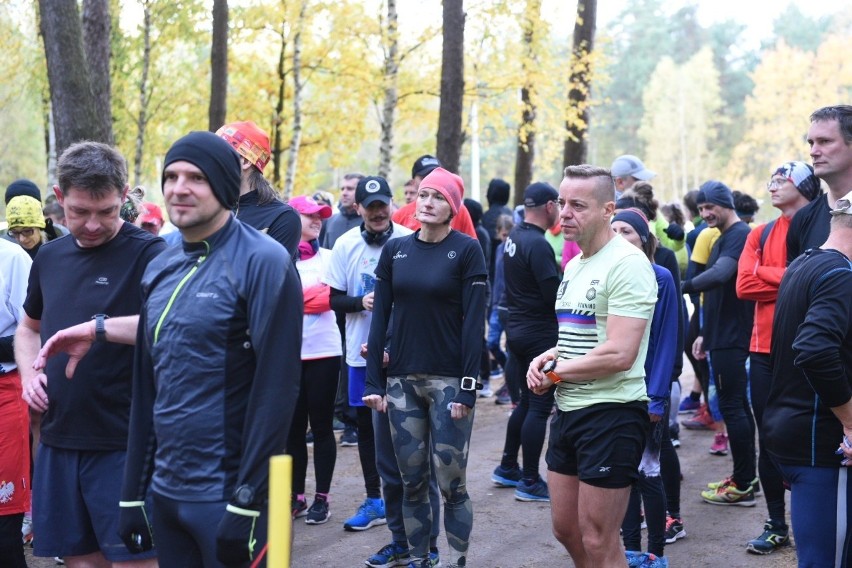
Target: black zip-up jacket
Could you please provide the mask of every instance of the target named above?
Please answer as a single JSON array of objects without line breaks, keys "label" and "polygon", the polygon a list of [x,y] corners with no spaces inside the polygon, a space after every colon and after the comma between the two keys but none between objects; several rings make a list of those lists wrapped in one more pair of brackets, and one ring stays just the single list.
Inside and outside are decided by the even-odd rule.
[{"label": "black zip-up jacket", "polygon": [[204,241],[170,248],[149,264],[142,282],[143,302],[135,353],[133,393],[127,463],[122,498],[127,501],[143,500],[149,482],[157,493],[174,500],[203,502],[229,500],[236,486],[247,484],[255,488],[258,507],[268,496],[268,458],[284,452],[298,392],[301,372],[302,293],[296,269],[283,246],[232,217],[224,227]]}]

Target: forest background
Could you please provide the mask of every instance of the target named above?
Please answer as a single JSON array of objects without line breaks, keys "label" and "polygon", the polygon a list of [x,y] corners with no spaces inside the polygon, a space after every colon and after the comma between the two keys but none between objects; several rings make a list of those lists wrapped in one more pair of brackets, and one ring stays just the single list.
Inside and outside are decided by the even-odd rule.
[{"label": "forest background", "polygon": [[[488,179],[499,176],[513,182],[516,203],[526,180],[560,181],[567,138],[579,130],[587,162],[607,166],[621,153],[638,154],[658,175],[652,182],[661,201],[673,201],[708,179],[718,179],[761,200],[773,167],[793,158],[809,161],[805,138],[809,114],[819,106],[852,102],[852,1],[825,3],[817,14],[804,11],[805,3],[755,2],[766,8],[749,10],[768,30],[759,40],[739,14],[716,13],[709,20],[701,14],[736,4],[732,2],[658,0],[586,1],[592,8],[609,11],[604,21],[598,13],[593,51],[572,57],[572,35],[579,27],[577,4],[543,0],[463,0],[463,56],[456,59],[464,80],[451,85],[459,91],[458,172],[464,177],[468,195],[483,201]],[[171,143],[186,132],[211,128],[215,105],[222,121],[253,120],[273,136],[273,161],[265,172],[284,197],[336,189],[343,174],[353,171],[385,174],[399,194],[415,157],[436,152],[442,92],[442,48],[447,49],[447,14],[438,0],[99,0],[108,17],[106,85],[92,87],[109,105],[98,116],[106,116],[112,139],[129,161],[130,184],[146,186],[150,200],[163,201],[159,191],[161,160]],[[57,143],[43,33],[51,15],[59,27],[70,20],[57,12],[69,0],[0,0],[0,187],[22,176],[33,180],[46,190],[53,181]],[[225,5],[227,57],[217,79],[213,13]],[[570,94],[579,69],[590,84],[582,114]],[[85,0],[79,4],[87,50],[96,34],[86,28]],[[223,70],[222,104],[210,104]],[[771,207],[763,207],[759,218],[772,218]]]}]

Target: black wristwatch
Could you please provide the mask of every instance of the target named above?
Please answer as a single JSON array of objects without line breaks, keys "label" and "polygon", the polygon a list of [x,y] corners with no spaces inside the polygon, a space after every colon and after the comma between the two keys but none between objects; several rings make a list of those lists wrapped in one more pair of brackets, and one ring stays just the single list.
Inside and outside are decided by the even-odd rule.
[{"label": "black wristwatch", "polygon": [[103,314],[97,314],[93,316],[96,325],[95,330],[95,342],[106,342],[105,318],[106,320],[110,316]]},{"label": "black wristwatch", "polygon": [[232,502],[239,507],[247,508],[253,505],[255,497],[255,489],[251,485],[243,484],[236,488],[232,498]]}]

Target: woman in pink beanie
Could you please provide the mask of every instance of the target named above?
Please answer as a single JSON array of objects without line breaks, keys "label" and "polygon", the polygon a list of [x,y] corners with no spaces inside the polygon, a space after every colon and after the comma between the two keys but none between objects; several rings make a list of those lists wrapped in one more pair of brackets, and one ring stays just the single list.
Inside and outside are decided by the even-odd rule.
[{"label": "woman in pink beanie", "polygon": [[[411,556],[410,568],[432,568],[438,562],[429,555],[431,518],[428,490],[432,454],[436,454],[433,471],[444,500],[445,529],[449,546],[450,566],[465,566],[473,520],[472,507],[466,486],[466,471],[473,418],[482,345],[487,272],[479,241],[452,229],[449,222],[459,210],[464,189],[461,177],[438,167],[421,181],[416,200],[416,218],[422,226],[414,234],[387,242],[377,266],[373,318],[369,336],[367,360],[367,385],[363,396],[366,405],[389,414],[394,449],[403,481],[403,515]],[[386,334],[392,317],[388,369],[383,369]]]}]

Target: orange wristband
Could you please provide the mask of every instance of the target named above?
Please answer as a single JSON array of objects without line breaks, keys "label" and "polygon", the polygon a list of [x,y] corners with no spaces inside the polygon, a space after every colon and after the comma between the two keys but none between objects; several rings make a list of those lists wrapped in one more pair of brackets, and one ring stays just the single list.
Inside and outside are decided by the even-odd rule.
[{"label": "orange wristband", "polygon": [[558,383],[562,381],[561,377],[554,371],[556,364],[556,360],[554,359],[547,362],[542,368],[542,370],[547,377],[551,379],[553,383]]}]

